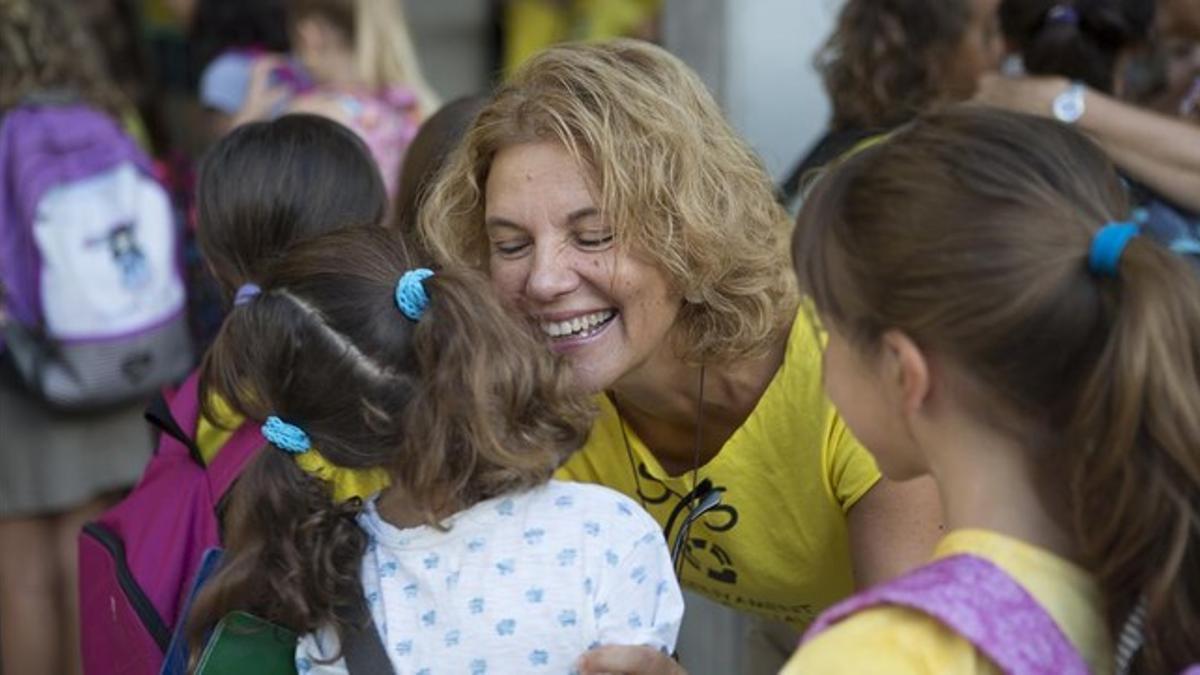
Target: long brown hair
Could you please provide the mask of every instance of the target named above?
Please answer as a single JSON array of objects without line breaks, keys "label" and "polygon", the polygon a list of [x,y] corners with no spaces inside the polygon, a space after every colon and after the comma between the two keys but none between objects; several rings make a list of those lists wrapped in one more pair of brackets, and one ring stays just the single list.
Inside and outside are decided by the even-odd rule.
[{"label": "long brown hair", "polygon": [[[239,414],[258,423],[273,414],[303,429],[324,459],[338,468],[386,468],[393,485],[429,523],[488,498],[540,484],[585,440],[591,421],[589,402],[570,391],[567,367],[549,353],[529,325],[502,308],[479,272],[442,270],[424,282],[430,304],[418,322],[409,321],[395,306],[396,281],[412,263],[400,242],[381,228],[351,228],[302,242],[261,281],[261,294],[233,310],[202,364],[202,400],[211,419],[218,419],[211,394],[219,395]],[[303,634],[331,624],[341,633],[364,616],[359,573],[366,537],[354,521],[360,502],[333,503],[329,485],[303,471],[285,452],[268,446],[259,452],[232,490],[225,522],[227,551],[221,571],[202,591],[189,618],[190,643],[199,649],[206,631],[228,612],[240,608]]]},{"label": "long brown hair", "polygon": [[925,349],[959,365],[983,394],[969,403],[981,418],[1037,452],[1047,508],[1055,504],[1105,594],[1108,624],[1115,632],[1142,598],[1146,604],[1146,644],[1139,666],[1145,672],[1177,672],[1200,654],[1200,374],[1200,283],[1185,262],[1144,235],[1129,243],[1113,279],[1090,273],[1087,262],[1091,241],[1101,225],[1129,216],[1123,189],[1103,152],[1081,134],[1052,121],[972,107],[959,107],[922,117],[889,140],[846,160],[816,184],[801,213],[794,243],[796,270],[817,311],[864,350],[874,349],[885,329],[901,329]]}]

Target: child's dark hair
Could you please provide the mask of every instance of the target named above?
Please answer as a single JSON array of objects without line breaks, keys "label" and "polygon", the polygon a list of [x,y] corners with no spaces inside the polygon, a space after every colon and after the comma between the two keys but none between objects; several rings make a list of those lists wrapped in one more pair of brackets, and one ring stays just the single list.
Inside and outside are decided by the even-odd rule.
[{"label": "child's dark hair", "polygon": [[841,10],[835,30],[817,56],[816,65],[832,103],[834,128],[887,129],[912,119],[917,113],[942,100],[947,78],[946,66],[961,43],[971,16],[970,3],[966,0],[849,0]]},{"label": "child's dark hair", "polygon": [[254,48],[285,54],[290,48],[285,0],[198,0],[188,35],[188,41],[191,52],[192,77],[196,79],[208,64],[226,50],[232,48]]},{"label": "child's dark hair", "polygon": [[1154,24],[1155,0],[1076,0],[1072,1],[1038,0],[1005,0],[999,9],[1002,29],[1007,39],[1021,53],[1027,72],[1037,75],[1057,75],[1084,82],[1096,90],[1112,93],[1118,59],[1123,50],[1139,45],[1148,39]]},{"label": "child's dark hair", "polygon": [[314,115],[297,114],[240,126],[215,145],[202,162],[199,175],[197,241],[228,302],[241,284],[254,282],[297,242],[343,227],[380,224],[388,207],[386,191],[376,164],[356,134],[334,121]]},{"label": "child's dark hair", "polygon": [[875,349],[884,330],[900,329],[923,348],[961,367],[976,394],[966,402],[978,417],[1037,453],[1043,498],[1075,538],[1084,562],[1104,590],[1108,623],[1115,632],[1143,597],[1147,606],[1142,672],[1177,672],[1197,658],[1200,641],[1200,443],[1200,282],[1186,263],[1145,235],[1130,241],[1113,279],[1090,273],[1087,262],[1092,239],[1103,224],[1128,217],[1124,191],[1103,152],[1081,134],[1057,122],[964,105],[921,118],[889,140],[846,160],[816,183],[800,214],[794,245],[796,271],[820,315],[865,351]]},{"label": "child's dark hair", "polygon": [[[395,293],[400,275],[412,264],[398,237],[375,227],[345,229],[300,244],[260,281],[261,294],[234,309],[202,363],[202,399],[212,419],[214,394],[254,424],[274,414],[307,432],[313,448],[333,466],[355,469],[385,468],[395,489],[434,526],[448,514],[489,498],[541,484],[587,438],[592,409],[585,396],[571,391],[567,366],[551,354],[528,323],[502,307],[479,272],[442,270],[422,283],[430,301],[421,319],[412,322],[397,308]],[[333,503],[329,484],[304,472],[288,453],[268,445],[256,456],[232,490],[226,520],[227,550],[223,567],[198,598],[188,622],[193,646],[227,612],[240,608],[304,634],[330,624],[341,632],[364,617],[359,572],[367,536],[354,523],[360,502]]]}]

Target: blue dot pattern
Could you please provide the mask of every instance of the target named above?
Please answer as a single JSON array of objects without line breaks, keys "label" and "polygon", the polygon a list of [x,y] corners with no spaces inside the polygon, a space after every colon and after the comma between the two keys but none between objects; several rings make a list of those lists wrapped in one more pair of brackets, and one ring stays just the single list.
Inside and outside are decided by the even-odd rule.
[{"label": "blue dot pattern", "polygon": [[[448,519],[445,530],[429,527],[398,529],[382,520],[371,501],[358,519],[369,538],[362,571],[364,594],[396,672],[421,673],[575,673],[575,663],[586,650],[599,644],[638,644],[673,651],[683,609],[682,599],[659,526],[630,499],[599,486],[552,481],[539,488],[486,501]],[[331,627],[301,637],[296,649],[296,668],[305,675],[346,674],[338,643]]]}]

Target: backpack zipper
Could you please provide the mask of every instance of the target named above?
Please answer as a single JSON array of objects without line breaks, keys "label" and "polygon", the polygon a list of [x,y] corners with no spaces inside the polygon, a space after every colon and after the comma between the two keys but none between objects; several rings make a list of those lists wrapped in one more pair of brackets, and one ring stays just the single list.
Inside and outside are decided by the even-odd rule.
[{"label": "backpack zipper", "polygon": [[134,610],[164,654],[169,646],[171,633],[150,600],[134,578],[127,565],[124,545],[116,535],[98,523],[91,522],[84,525],[83,532],[101,544],[111,555],[116,565],[117,580]]}]

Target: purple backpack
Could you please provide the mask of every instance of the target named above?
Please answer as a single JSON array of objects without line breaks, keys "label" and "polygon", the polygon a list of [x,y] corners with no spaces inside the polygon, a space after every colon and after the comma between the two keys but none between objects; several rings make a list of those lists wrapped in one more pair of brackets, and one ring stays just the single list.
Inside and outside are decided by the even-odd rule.
[{"label": "purple backpack", "polygon": [[1090,672],[1087,664],[1053,619],[1029,593],[1006,573],[989,561],[973,555],[956,555],[935,561],[895,580],[873,587],[834,606],[821,615],[804,636],[806,643],[834,624],[859,611],[882,605],[895,605],[918,611],[937,620],[967,640],[1008,675],[1086,675]]},{"label": "purple backpack", "polygon": [[206,553],[221,545],[218,512],[221,500],[251,457],[266,443],[256,425],[242,425],[206,467],[192,438],[199,416],[197,374],[191,375],[171,399],[152,406],[146,417],[163,430],[157,449],[137,486],[123,501],[83,528],[79,541],[80,601],[84,671],[90,675],[152,675],[159,672]]},{"label": "purple backpack", "polygon": [[164,189],[153,176],[149,159],[111,118],[87,106],[27,104],[6,110],[0,130],[0,353],[6,349],[24,385],[43,400],[63,409],[86,409],[150,397],[164,384],[180,380],[192,366],[192,347],[185,315],[185,290],[179,268],[180,245],[176,214]]}]

